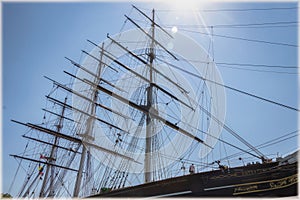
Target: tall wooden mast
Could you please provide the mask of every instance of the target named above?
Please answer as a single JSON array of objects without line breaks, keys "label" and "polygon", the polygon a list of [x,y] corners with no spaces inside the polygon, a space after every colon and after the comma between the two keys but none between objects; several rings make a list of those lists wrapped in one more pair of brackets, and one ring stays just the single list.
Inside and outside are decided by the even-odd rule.
[{"label": "tall wooden mast", "polygon": [[[93,92],[91,107],[91,112],[89,117],[87,121],[87,125],[85,133],[82,136],[81,134],[82,137],[91,138],[93,139],[92,134],[95,121],[96,109],[97,105],[93,102],[96,102],[98,97],[98,91],[96,87],[94,87]],[[86,153],[87,154],[89,154],[89,153],[86,148],[85,145],[83,145],[82,154],[81,156],[79,170],[77,176],[73,194],[73,197],[78,197],[82,181],[83,175],[83,170],[85,161],[87,157]],[[94,82],[97,86],[100,82],[100,79],[102,64],[103,51],[101,51],[99,63],[97,73],[97,75]],[[104,44],[102,44],[102,49],[104,48]]]},{"label": "tall wooden mast", "polygon": [[[40,193],[40,197],[44,197],[46,196],[45,191],[45,187],[50,177],[50,181],[49,192],[48,197],[54,197],[55,192],[53,187],[55,172],[55,166],[51,165],[47,165],[46,173],[45,174],[45,178],[44,178]],[[51,151],[49,158],[50,158],[49,163],[55,163],[56,152],[58,147],[57,147],[59,139],[59,137],[55,136],[54,142],[52,146]],[[65,107],[64,105],[62,108],[62,109],[58,124],[55,126],[57,127],[56,130],[58,133],[61,131],[63,125],[62,125],[64,117]],[[64,103],[66,103],[67,99],[68,98],[65,98]],[[51,167],[50,175],[49,177],[49,171]]]},{"label": "tall wooden mast", "polygon": [[155,56],[154,48],[155,26],[154,20],[155,12],[153,8],[152,13],[151,36],[151,43],[150,50],[148,55],[150,63],[149,65],[150,67],[149,72],[149,79],[150,81],[149,86],[147,90],[147,104],[146,106],[148,110],[148,112],[146,116],[146,138],[145,159],[145,167],[144,165],[145,173],[145,182],[150,182],[151,180],[151,167],[152,159],[151,154],[152,150],[151,145],[152,140],[151,142],[152,133],[153,129],[151,116],[149,112],[153,104],[153,63]]}]

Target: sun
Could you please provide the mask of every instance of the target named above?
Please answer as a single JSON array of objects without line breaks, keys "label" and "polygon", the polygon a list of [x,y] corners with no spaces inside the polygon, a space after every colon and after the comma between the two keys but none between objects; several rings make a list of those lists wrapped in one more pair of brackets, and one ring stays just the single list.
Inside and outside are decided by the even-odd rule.
[{"label": "sun", "polygon": [[[164,2],[164,6],[168,8],[168,10],[173,11],[172,13],[167,16],[169,17],[168,22],[172,21],[173,23],[172,27],[170,27],[171,32],[172,34],[176,34],[177,32],[181,31],[181,28],[173,24],[189,24],[192,22],[196,24],[197,25],[202,25],[206,27],[206,23],[202,14],[202,10],[206,9],[210,4],[211,3],[207,0],[167,0]],[[204,31],[209,34],[209,30],[205,27]]]},{"label": "sun", "polygon": [[171,33],[176,33],[178,30],[179,29],[175,26],[173,26],[171,30],[173,32]]}]

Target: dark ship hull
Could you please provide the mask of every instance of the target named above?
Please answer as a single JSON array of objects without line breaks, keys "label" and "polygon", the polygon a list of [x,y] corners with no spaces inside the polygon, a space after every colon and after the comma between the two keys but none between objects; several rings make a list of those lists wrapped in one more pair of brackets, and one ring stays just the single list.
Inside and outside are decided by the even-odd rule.
[{"label": "dark ship hull", "polygon": [[144,184],[136,186],[118,189],[98,194],[92,197],[177,197],[183,197],[187,196],[192,197],[230,197],[235,196],[256,197],[260,196],[267,197],[277,197],[295,196],[298,194],[297,171],[297,163],[282,165],[278,165],[278,161],[273,163],[259,164],[255,164],[248,166],[232,168],[227,171],[218,170],[214,171],[200,173],[173,178]]}]

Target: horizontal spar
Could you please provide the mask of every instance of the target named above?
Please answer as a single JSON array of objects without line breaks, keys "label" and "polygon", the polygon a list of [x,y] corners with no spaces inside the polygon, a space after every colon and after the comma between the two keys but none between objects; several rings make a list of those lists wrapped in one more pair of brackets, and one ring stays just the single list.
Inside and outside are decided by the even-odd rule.
[{"label": "horizontal spar", "polygon": [[100,63],[105,65],[109,68],[118,73],[118,71],[112,67],[108,65],[107,65],[100,60],[94,56],[83,50],[82,51],[83,53],[91,57],[96,60]]},{"label": "horizontal spar", "polygon": [[[24,123],[14,120],[10,120],[12,121],[19,124],[32,128],[51,135],[55,136],[71,141],[81,144],[83,144],[92,147],[96,149],[107,153],[112,154],[116,156],[121,157],[133,162],[139,163],[132,158],[116,152],[94,144],[90,143],[86,141],[82,141],[81,139],[77,138],[53,131],[49,129],[36,125],[28,123]],[[16,155],[15,155],[11,155],[15,157],[21,157]],[[44,163],[47,164],[49,163]]]},{"label": "horizontal spar", "polygon": [[144,108],[129,100],[117,94],[112,92],[107,89],[100,86],[101,85],[96,85],[92,82],[86,79],[82,79],[75,76],[73,77],[76,78],[81,81],[91,85],[92,86],[96,87],[103,92],[117,99],[126,104],[130,105],[130,106],[139,110],[147,114],[151,114],[151,116],[159,120],[168,126],[197,141],[198,142],[202,143],[207,146],[211,148],[213,148],[203,142],[204,141],[188,132],[174,124],[166,120],[152,112],[150,113],[149,112],[146,108]]},{"label": "horizontal spar", "polygon": [[[122,67],[135,75],[141,79],[145,81],[155,87],[162,92],[166,94],[180,103],[184,105],[192,110],[196,110],[195,109],[183,101],[179,99],[158,85],[154,83],[151,82],[151,81],[140,74],[131,69],[127,66],[117,60],[111,56],[106,53],[103,52],[103,55],[115,62]],[[141,62],[147,66],[150,67],[148,63],[144,60],[136,55],[132,52],[128,50],[124,47],[108,36],[109,40],[110,39],[124,50],[136,58]],[[154,71],[161,75],[165,78],[170,82],[180,89],[187,93],[183,88],[174,82],[169,78],[154,68],[153,69]],[[96,44],[88,40],[91,43],[104,51],[106,51],[100,47]]]},{"label": "horizontal spar", "polygon": [[[75,122],[73,119],[66,117],[51,111],[46,109],[41,109],[44,111],[57,116],[70,121],[73,122]],[[77,121],[76,123],[78,123]]]},{"label": "horizontal spar", "polygon": [[[118,42],[113,39],[108,35],[106,36],[114,43],[122,49],[131,55],[142,63],[146,65],[149,68],[151,68],[149,63],[145,60],[141,58],[137,55],[131,51],[129,50]],[[190,93],[187,91],[182,87],[176,83],[167,76],[165,75],[161,72],[155,68],[153,66],[152,70],[153,70],[158,74],[160,75],[171,83],[173,84],[185,93]],[[91,44],[93,44],[97,46],[97,47],[101,49],[101,47],[100,47],[94,43]]]},{"label": "horizontal spar", "polygon": [[81,110],[71,106],[49,96],[45,96],[52,101],[53,101],[62,105],[63,105],[72,110],[77,111],[88,116],[93,118],[109,126],[124,132],[130,134],[129,132],[120,128],[119,127],[112,124],[108,122],[94,116]]},{"label": "horizontal spar", "polygon": [[[117,99],[126,104],[130,105],[130,106],[143,112],[146,114],[151,114],[149,115],[160,121],[166,125],[179,132],[197,141],[198,142],[202,143],[207,146],[211,148],[213,148],[204,143],[204,141],[188,132],[185,130],[172,123],[167,120],[166,120],[153,112],[149,112],[149,110],[148,109],[138,105],[135,103],[117,94],[110,91],[109,90],[98,85],[97,88],[103,92]],[[87,80],[86,81],[91,83],[89,84],[94,84]]]},{"label": "horizontal spar", "polygon": [[69,151],[76,153],[81,154],[81,152],[75,151],[75,150],[71,148],[67,148],[62,146],[56,145],[52,143],[41,140],[35,138],[29,137],[25,135],[22,135],[22,137],[35,141],[45,144],[50,145],[54,147],[55,147]]},{"label": "horizontal spar", "polygon": [[172,38],[174,37],[170,34],[163,28],[149,17],[143,12],[135,6],[133,5],[131,6],[134,8],[144,16],[152,23],[159,28],[166,34],[171,38]]},{"label": "horizontal spar", "polygon": [[61,133],[54,131],[50,129],[45,128],[40,126],[29,123],[24,123],[14,120],[10,120],[13,122],[26,126],[30,128],[32,128],[36,130],[42,131],[42,132],[61,138],[66,139],[66,140],[81,144],[81,139],[77,138]]},{"label": "horizontal spar", "polygon": [[[95,74],[89,70],[87,69],[83,66],[79,64],[67,57],[64,57],[72,63],[70,64],[72,64],[80,69],[94,77],[107,84],[119,90],[124,92],[125,91],[120,88],[111,83],[107,80],[103,78],[99,77]],[[103,62],[100,63],[106,65],[108,65]]]},{"label": "horizontal spar", "polygon": [[134,21],[132,19],[125,15],[126,18],[132,23],[140,30],[151,39],[159,46],[164,50],[171,56],[176,60],[178,60],[178,58],[172,53],[168,50],[159,42],[155,39],[149,34],[140,26]]},{"label": "horizontal spar", "polygon": [[63,166],[62,166],[55,164],[47,162],[34,159],[29,158],[16,155],[14,155],[10,154],[10,156],[21,159],[29,160],[30,161],[39,163],[48,165],[64,169],[72,171],[78,172],[78,170],[71,168]]},{"label": "horizontal spar", "polygon": [[[45,76],[43,76],[47,79],[51,81],[56,85],[61,88],[77,96],[82,98],[83,99],[95,104],[95,105],[100,107],[111,112],[120,116],[127,119],[130,119],[130,117],[126,116],[119,112],[107,107],[108,106],[103,105],[99,103],[95,102],[89,98],[81,94],[66,86],[51,79]],[[63,72],[70,76],[74,78],[74,77],[76,78],[77,77],[72,74],[68,72],[65,71]]]}]

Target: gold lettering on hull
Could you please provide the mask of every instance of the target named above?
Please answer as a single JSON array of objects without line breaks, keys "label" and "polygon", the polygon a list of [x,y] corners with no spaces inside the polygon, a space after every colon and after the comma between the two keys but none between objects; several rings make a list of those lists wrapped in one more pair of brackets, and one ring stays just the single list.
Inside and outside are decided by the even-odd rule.
[{"label": "gold lettering on hull", "polygon": [[249,192],[253,191],[258,189],[258,186],[256,185],[252,185],[250,186],[244,186],[236,187],[234,190],[234,194],[238,193]]},{"label": "gold lettering on hull", "polygon": [[273,180],[266,181],[256,182],[245,184],[236,185],[235,189],[234,187],[233,195],[249,194],[250,193],[260,192],[278,189],[285,188],[297,183],[298,182],[298,178],[297,174],[294,174],[294,175],[287,177],[281,179]]},{"label": "gold lettering on hull", "polygon": [[294,176],[288,177],[282,180],[271,182],[270,183],[270,188],[275,188],[273,189],[280,188],[281,188],[287,185],[289,185],[297,182],[297,177],[296,175]]}]

